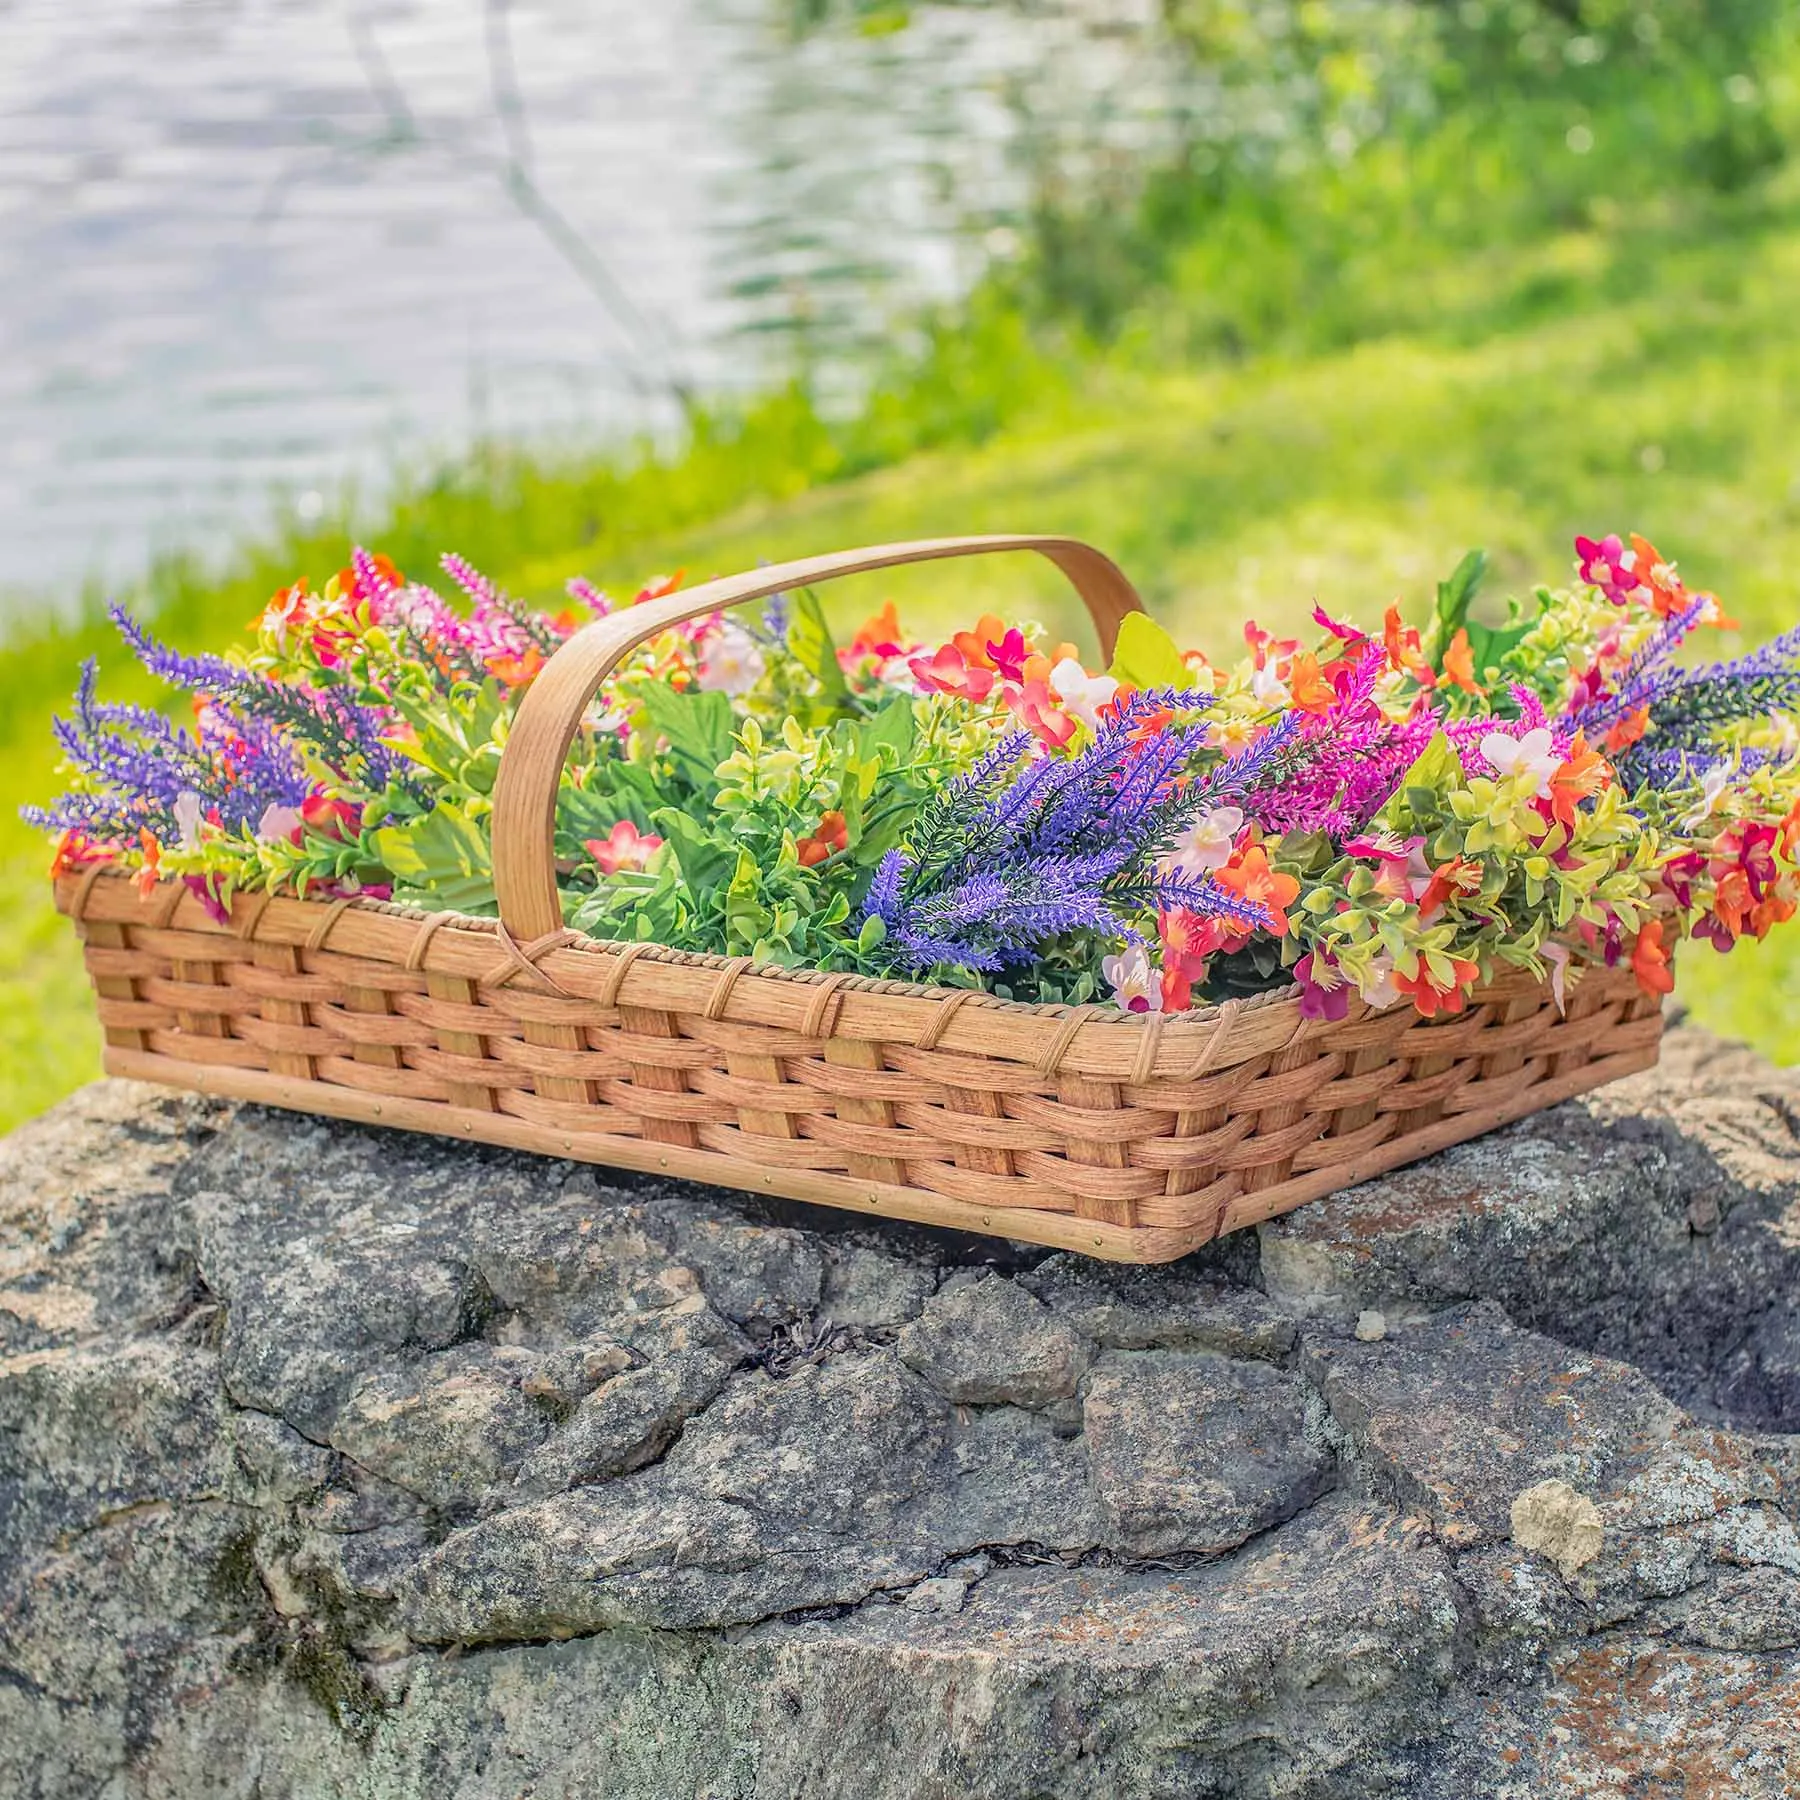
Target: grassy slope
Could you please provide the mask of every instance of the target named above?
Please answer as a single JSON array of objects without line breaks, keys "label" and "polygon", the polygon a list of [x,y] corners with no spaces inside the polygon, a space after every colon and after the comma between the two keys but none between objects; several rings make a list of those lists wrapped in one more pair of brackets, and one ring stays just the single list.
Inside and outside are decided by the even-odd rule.
[{"label": "grassy slope", "polygon": [[[1367,618],[1397,594],[1416,608],[1465,546],[1486,544],[1510,587],[1560,571],[1574,530],[1637,527],[1680,558],[1691,579],[1718,587],[1754,641],[1800,620],[1800,458],[1792,428],[1800,386],[1792,296],[1800,291],[1800,202],[1768,196],[1693,235],[1571,234],[1475,272],[1507,305],[1459,303],[1445,324],[1330,352],[1197,374],[1148,373],[1144,351],[1087,368],[1078,387],[1054,380],[982,446],[915,455],[874,474],[809,488],[807,472],[735,466],[727,448],[667,476],[606,491],[608,525],[566,532],[594,539],[584,554],[505,557],[492,508],[460,514],[454,494],[410,509],[382,539],[417,564],[420,539],[471,548],[516,590],[548,599],[576,569],[626,588],[646,572],[683,564],[693,576],[847,544],[957,531],[1043,529],[1086,535],[1116,555],[1179,635],[1213,651],[1228,649],[1246,612],[1273,624],[1298,624],[1315,597]],[[0,1129],[40,1108],[96,1069],[97,1042],[72,941],[42,900],[42,848],[5,809],[0,822]],[[1800,941],[1685,960],[1682,989],[1703,1016],[1785,1058],[1800,1057]],[[960,622],[986,606],[1075,623],[1042,568],[1003,559],[864,582],[836,602],[847,615],[889,592],[918,627]],[[0,655],[10,792],[34,799],[54,785],[44,726],[91,637],[86,631]],[[218,641],[245,619],[271,575],[266,561],[228,582],[189,581],[168,615],[183,642]],[[801,431],[791,452],[829,475],[829,458]],[[319,545],[308,560],[316,573],[333,566],[342,547]],[[555,516],[533,520],[529,539],[555,542]]]}]

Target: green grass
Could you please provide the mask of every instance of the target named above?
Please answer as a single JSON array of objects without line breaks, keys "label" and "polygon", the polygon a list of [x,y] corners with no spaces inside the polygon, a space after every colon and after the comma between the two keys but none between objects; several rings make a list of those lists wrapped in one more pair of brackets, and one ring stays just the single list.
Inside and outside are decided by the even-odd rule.
[{"label": "green grass", "polygon": [[[363,534],[416,570],[438,549],[462,549],[521,594],[549,600],[575,571],[620,588],[679,564],[694,578],[784,556],[909,536],[985,530],[1047,530],[1087,536],[1116,556],[1180,637],[1226,653],[1246,615],[1297,626],[1316,598],[1366,618],[1397,596],[1415,611],[1465,547],[1486,545],[1505,588],[1562,573],[1577,529],[1639,528],[1725,598],[1753,642],[1800,620],[1800,332],[1800,186],[1779,172],[1745,191],[1629,210],[1597,205],[1565,228],[1389,269],[1405,304],[1362,298],[1366,329],[1272,329],[1267,353],[1229,362],[1167,352],[1193,318],[1192,306],[1143,307],[1104,346],[1022,326],[1018,310],[989,295],[939,331],[910,380],[888,383],[854,422],[824,423],[798,395],[777,395],[736,425],[709,425],[678,458],[550,467],[495,457],[409,487]],[[98,1069],[97,1037],[71,934],[46,905],[42,846],[5,808],[0,823],[0,1129],[38,1110]],[[243,549],[225,570],[165,566],[148,589],[164,629],[184,645],[223,642],[281,579],[336,568],[346,552],[342,525]],[[142,691],[91,619],[0,649],[1,747],[19,800],[54,791],[47,723],[85,653],[101,650],[116,693]],[[1800,930],[1725,960],[1699,949],[1684,958],[1681,989],[1700,1017],[1785,1059],[1800,1057]],[[865,578],[833,597],[845,617],[892,593],[920,629],[960,623],[986,607],[1076,625],[1053,574],[1035,561],[1009,558]]]}]

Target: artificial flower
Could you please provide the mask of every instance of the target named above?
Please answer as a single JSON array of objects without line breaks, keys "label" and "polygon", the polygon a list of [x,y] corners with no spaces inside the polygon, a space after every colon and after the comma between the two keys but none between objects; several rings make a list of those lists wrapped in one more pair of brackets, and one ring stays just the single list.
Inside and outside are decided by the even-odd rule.
[{"label": "artificial flower", "polygon": [[1242,808],[1226,805],[1208,809],[1176,839],[1167,861],[1168,866],[1197,875],[1221,869],[1232,857],[1236,838],[1245,823]]},{"label": "artificial flower", "polygon": [[1140,1014],[1162,1011],[1161,984],[1152,969],[1144,945],[1132,942],[1120,952],[1102,959],[1100,971],[1112,990],[1114,1001],[1123,1010]]},{"label": "artificial flower", "polygon": [[627,870],[642,870],[665,841],[655,834],[640,833],[634,822],[626,817],[617,821],[605,838],[592,838],[584,841],[584,847],[602,873],[609,876]]},{"label": "artificial flower", "polygon": [[1051,665],[1048,676],[1050,691],[1063,708],[1091,729],[1097,728],[1100,711],[1118,694],[1119,682],[1109,674],[1089,675],[1080,662],[1071,657],[1065,657]]},{"label": "artificial flower", "polygon": [[762,649],[748,631],[734,621],[726,621],[706,639],[701,651],[697,674],[698,686],[704,690],[740,696],[749,692],[766,671],[766,662]]},{"label": "artificial flower", "polygon": [[1502,780],[1509,781],[1521,798],[1534,799],[1546,793],[1553,778],[1564,760],[1555,749],[1552,732],[1546,727],[1538,727],[1520,737],[1498,731],[1487,734],[1479,742],[1480,755]]},{"label": "artificial flower", "polygon": [[1647,994],[1657,995],[1672,992],[1674,984],[1669,955],[1663,943],[1663,924],[1661,920],[1652,919],[1643,924],[1638,932],[1631,959],[1632,970],[1640,988]]}]

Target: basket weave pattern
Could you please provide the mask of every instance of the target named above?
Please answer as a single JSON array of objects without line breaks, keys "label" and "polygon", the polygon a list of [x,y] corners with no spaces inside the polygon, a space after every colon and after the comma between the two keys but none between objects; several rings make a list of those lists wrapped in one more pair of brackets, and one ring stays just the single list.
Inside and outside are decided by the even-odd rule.
[{"label": "basket weave pattern", "polygon": [[178,885],[142,897],[126,879],[60,882],[58,904],[79,919],[113,1073],[297,1108],[1043,1242],[1112,1258],[1155,1262],[1655,1061],[1662,1016],[1625,972],[1592,971],[1560,1014],[1546,986],[1518,977],[1483,991],[1465,1016],[1427,1023],[1405,1007],[1326,1025],[1303,1020],[1291,995],[1147,1022],[1100,1009],[1031,1007],[962,992],[763,969],[656,948],[603,946],[565,934],[521,948],[491,921],[422,916],[398,908],[238,896],[227,928]]},{"label": "basket weave pattern", "polygon": [[1426,1024],[1407,1006],[1327,1024],[1304,1020],[1292,990],[1193,1014],[1135,1017],[1111,1007],[1028,1006],[973,992],[759,966],[646,945],[601,944],[565,928],[551,849],[561,771],[594,697],[621,659],[657,632],[726,607],[840,576],[943,558],[1030,550],[1055,564],[1088,606],[1104,655],[1139,597],[1114,563],[1066,537],[935,538],[766,566],[612,613],[569,638],[527,688],[505,743],[493,799],[495,922],[368,903],[237,895],[224,924],[181,884],[145,893],[99,864],[57,883],[57,905],[79,925],[113,1072],[316,1113],[431,1132],[1069,1248],[1117,1260],[1156,1262],[1656,1062],[1662,1017],[1626,971],[1591,971],[1561,1011],[1547,986],[1519,975],[1477,993],[1467,1014]]}]

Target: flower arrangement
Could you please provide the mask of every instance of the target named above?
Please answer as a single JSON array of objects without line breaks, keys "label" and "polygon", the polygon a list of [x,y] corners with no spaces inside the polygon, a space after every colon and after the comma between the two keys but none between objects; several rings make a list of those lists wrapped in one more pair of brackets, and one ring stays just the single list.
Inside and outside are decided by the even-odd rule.
[{"label": "flower arrangement", "polygon": [[[1405,1002],[1426,1018],[1462,1011],[1476,986],[1511,967],[1552,979],[1558,999],[1586,965],[1628,963],[1647,992],[1667,992],[1678,943],[1761,937],[1800,908],[1800,629],[1733,661],[1684,660],[1691,638],[1731,622],[1645,540],[1577,538],[1574,583],[1514,601],[1499,625],[1474,616],[1485,560],[1473,552],[1440,587],[1428,626],[1408,627],[1395,606],[1372,631],[1315,608],[1313,639],[1279,639],[1249,624],[1243,660],[1217,668],[1140,614],[1126,619],[1109,669],[1093,670],[1031,623],[986,616],[937,645],[912,641],[889,604],[839,647],[813,594],[780,595],[750,621],[715,614],[651,638],[618,669],[588,716],[559,788],[555,849],[570,922],[596,937],[959,986],[1035,1001],[1110,1000],[1131,1013],[1169,1012],[1293,982],[1313,1019]],[[149,672],[192,697],[193,724],[99,699],[91,663],[58,733],[71,788],[31,817],[57,835],[56,872],[103,863],[151,884],[179,879],[221,915],[234,889],[385,899],[478,914],[494,911],[489,817],[512,701],[573,630],[614,603],[580,580],[554,617],[521,605],[456,557],[444,559],[459,604],[362,551],[316,593],[302,581],[274,596],[234,655],[178,655],[118,611],[117,627]]]}]

